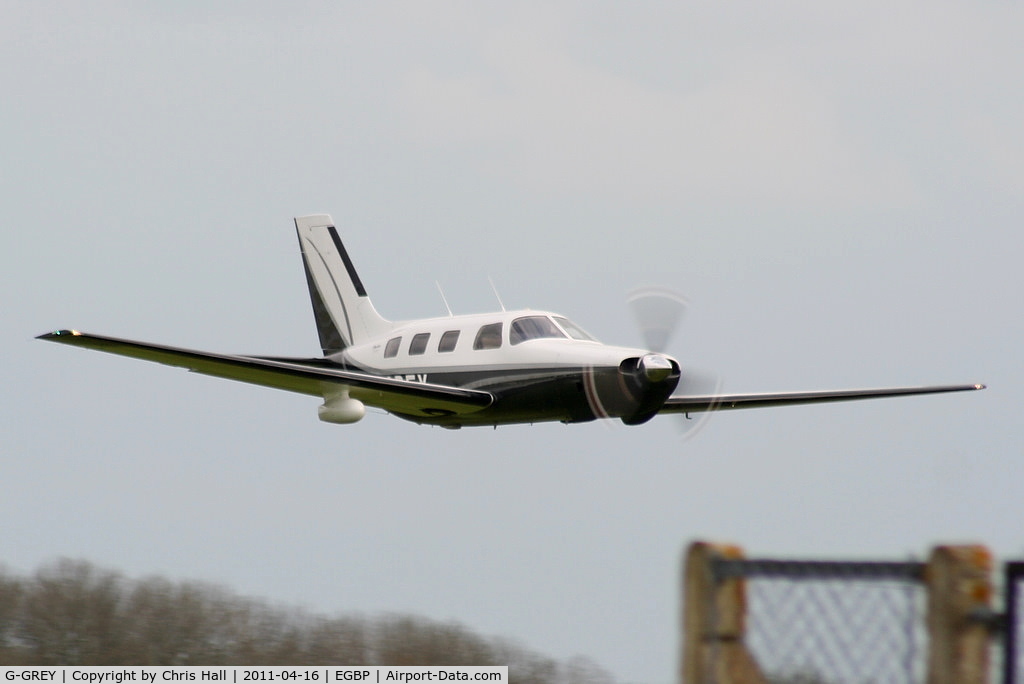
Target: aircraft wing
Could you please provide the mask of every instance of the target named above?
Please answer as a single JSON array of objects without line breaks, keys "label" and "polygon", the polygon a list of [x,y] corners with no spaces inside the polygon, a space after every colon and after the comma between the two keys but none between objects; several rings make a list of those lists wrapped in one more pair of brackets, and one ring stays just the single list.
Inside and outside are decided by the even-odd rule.
[{"label": "aircraft wing", "polygon": [[966,385],[952,385],[922,386],[795,392],[709,395],[673,395],[665,403],[658,413],[684,413],[779,406],[801,404],[823,403],[902,396],[978,390],[986,388],[984,384],[970,384]]},{"label": "aircraft wing", "polygon": [[90,334],[69,330],[61,330],[41,335],[36,338],[184,368],[196,373],[320,397],[338,388],[349,388],[351,396],[369,405],[408,415],[436,416],[440,413],[470,413],[486,408],[495,400],[490,392],[383,377],[344,369],[323,359],[298,359],[226,355]]}]

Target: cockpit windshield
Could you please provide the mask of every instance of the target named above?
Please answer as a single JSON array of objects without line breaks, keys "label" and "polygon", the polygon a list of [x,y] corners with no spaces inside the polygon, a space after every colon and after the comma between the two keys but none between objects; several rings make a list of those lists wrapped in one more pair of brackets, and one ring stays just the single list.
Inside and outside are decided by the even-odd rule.
[{"label": "cockpit windshield", "polygon": [[597,340],[577,325],[564,317],[554,316],[553,319],[572,339],[579,340],[596,342]]},{"label": "cockpit windshield", "polygon": [[528,340],[542,338],[566,338],[565,334],[546,316],[537,315],[519,318],[513,321],[510,330],[510,344],[515,345]]}]

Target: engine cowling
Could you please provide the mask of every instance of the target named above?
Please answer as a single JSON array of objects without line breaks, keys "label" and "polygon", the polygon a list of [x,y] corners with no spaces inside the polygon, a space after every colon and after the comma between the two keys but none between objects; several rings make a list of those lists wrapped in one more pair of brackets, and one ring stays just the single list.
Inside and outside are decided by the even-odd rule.
[{"label": "engine cowling", "polygon": [[619,371],[635,401],[633,412],[620,418],[626,425],[637,425],[646,422],[656,415],[666,400],[676,388],[680,375],[680,368],[674,360],[660,354],[648,354],[641,357],[628,359],[622,362]]},{"label": "engine cowling", "polygon": [[348,424],[357,422],[365,416],[365,406],[361,401],[351,398],[347,394],[327,399],[318,409],[318,416],[321,421],[338,424]]}]

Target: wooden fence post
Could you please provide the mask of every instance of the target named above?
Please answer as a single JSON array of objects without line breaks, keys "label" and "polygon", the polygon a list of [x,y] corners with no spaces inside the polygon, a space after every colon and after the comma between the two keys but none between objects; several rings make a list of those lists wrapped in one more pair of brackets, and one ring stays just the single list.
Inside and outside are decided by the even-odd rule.
[{"label": "wooden fence post", "polygon": [[717,583],[712,571],[711,562],[714,558],[743,559],[742,549],[737,546],[694,542],[688,547],[684,565],[683,590],[680,680],[682,684],[765,684],[766,680],[744,643],[746,610],[745,581],[741,578],[729,578]]},{"label": "wooden fence post", "polygon": [[991,610],[993,589],[991,579],[993,560],[988,548],[978,545],[963,546],[939,546],[934,548],[925,571],[928,600],[927,624],[929,636],[928,671],[927,684],[989,684],[989,631],[984,621],[978,618]]}]

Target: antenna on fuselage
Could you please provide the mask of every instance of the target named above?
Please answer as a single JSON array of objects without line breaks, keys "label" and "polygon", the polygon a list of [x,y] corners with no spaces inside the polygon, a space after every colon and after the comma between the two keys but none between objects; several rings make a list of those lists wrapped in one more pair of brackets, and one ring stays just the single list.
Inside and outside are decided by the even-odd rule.
[{"label": "antenna on fuselage", "polygon": [[502,312],[506,312],[506,309],[496,288],[493,281],[489,275],[488,280],[495,295],[501,307]]},{"label": "antenna on fuselage", "polygon": [[442,300],[448,312],[449,317],[454,317],[454,316],[439,282],[440,281],[434,281],[437,287],[442,298]]}]

